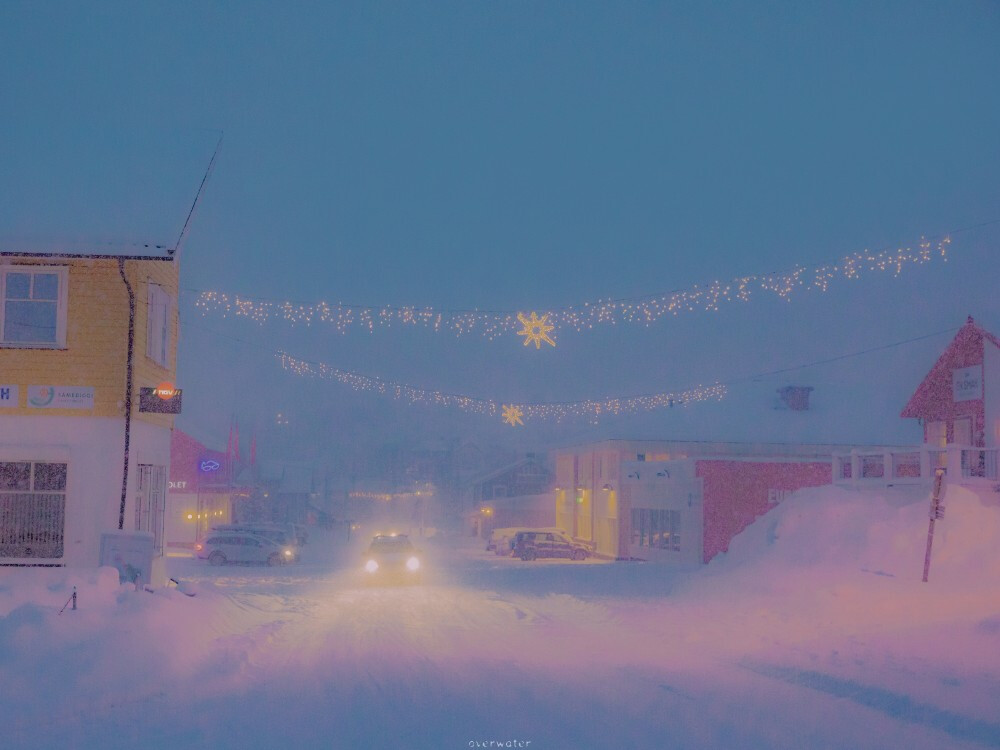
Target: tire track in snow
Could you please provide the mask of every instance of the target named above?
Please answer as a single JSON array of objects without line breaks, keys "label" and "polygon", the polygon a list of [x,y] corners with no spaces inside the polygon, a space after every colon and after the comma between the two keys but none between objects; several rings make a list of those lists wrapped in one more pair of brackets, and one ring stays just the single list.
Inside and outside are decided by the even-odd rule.
[{"label": "tire track in snow", "polygon": [[798,686],[805,687],[873,709],[899,721],[926,726],[943,732],[956,739],[975,742],[988,747],[1000,748],[1000,724],[972,718],[928,704],[915,701],[908,695],[819,672],[775,665],[745,663],[740,666],[756,674]]}]

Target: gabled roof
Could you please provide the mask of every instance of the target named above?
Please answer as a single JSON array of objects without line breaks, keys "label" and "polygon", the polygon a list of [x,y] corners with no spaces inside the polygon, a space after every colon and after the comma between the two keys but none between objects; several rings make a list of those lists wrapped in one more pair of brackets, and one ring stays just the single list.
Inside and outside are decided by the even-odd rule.
[{"label": "gabled roof", "polygon": [[983,362],[983,348],[985,340],[1000,348],[1000,339],[976,324],[970,315],[966,323],[959,331],[911,397],[901,413],[903,418],[926,418],[930,419],[947,418],[952,407],[952,373],[954,369],[972,366]]},{"label": "gabled roof", "polygon": [[473,477],[467,480],[466,484],[472,486],[486,482],[527,465],[534,464],[540,466],[548,475],[549,471],[544,462],[535,457],[526,457],[507,465]]}]

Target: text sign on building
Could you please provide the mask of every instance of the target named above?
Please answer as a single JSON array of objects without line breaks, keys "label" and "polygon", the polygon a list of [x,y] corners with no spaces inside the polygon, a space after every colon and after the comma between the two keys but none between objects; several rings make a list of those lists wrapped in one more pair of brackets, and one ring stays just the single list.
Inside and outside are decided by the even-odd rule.
[{"label": "text sign on building", "polygon": [[982,399],[982,367],[977,365],[972,367],[953,369],[953,401],[958,402]]},{"label": "text sign on building", "polygon": [[164,399],[160,388],[153,388],[141,387],[139,391],[139,412],[154,413],[177,414],[181,413],[182,399],[182,389],[174,389],[170,397]]},{"label": "text sign on building", "polygon": [[0,408],[17,408],[19,405],[19,387],[16,385],[0,385]]},{"label": "text sign on building", "polygon": [[31,408],[43,408],[92,410],[94,406],[94,388],[78,386],[29,386],[27,390],[27,405]]}]

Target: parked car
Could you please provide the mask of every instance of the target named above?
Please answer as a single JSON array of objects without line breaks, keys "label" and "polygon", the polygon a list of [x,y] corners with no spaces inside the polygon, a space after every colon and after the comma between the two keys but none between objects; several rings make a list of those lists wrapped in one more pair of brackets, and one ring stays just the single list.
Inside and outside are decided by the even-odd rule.
[{"label": "parked car", "polygon": [[574,560],[585,560],[591,553],[590,548],[586,545],[572,539],[560,531],[523,531],[516,534],[515,541],[514,554],[527,562],[539,558],[566,558]]},{"label": "parked car", "polygon": [[297,562],[300,558],[300,546],[297,537],[291,524],[272,524],[263,523],[222,524],[212,527],[212,531],[242,533],[251,534],[268,538],[283,546],[293,549],[292,561]]},{"label": "parked car", "polygon": [[515,540],[518,533],[528,531],[561,533],[563,530],[553,527],[546,527],[542,528],[532,527],[511,527],[507,528],[498,528],[493,530],[488,538],[486,551],[494,551],[497,556],[511,556],[513,553]]},{"label": "parked car", "polygon": [[374,537],[364,557],[364,569],[369,582],[392,583],[415,583],[421,581],[422,571],[422,563],[417,551],[407,535],[387,535],[379,534]]},{"label": "parked car", "polygon": [[291,547],[282,545],[269,538],[247,533],[212,531],[204,541],[195,545],[196,556],[200,559],[206,559],[210,564],[218,566],[228,563],[259,563],[274,566],[293,561],[294,552]]}]

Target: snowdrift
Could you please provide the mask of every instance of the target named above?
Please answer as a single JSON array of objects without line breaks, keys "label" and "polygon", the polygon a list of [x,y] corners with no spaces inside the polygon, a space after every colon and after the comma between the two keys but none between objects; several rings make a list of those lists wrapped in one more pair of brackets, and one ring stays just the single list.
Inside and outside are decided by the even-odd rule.
[{"label": "snowdrift", "polygon": [[[777,508],[758,519],[733,540],[727,553],[716,557],[708,567],[719,573],[737,568],[770,568],[773,573],[814,568],[842,568],[911,580],[921,578],[927,539],[930,499],[929,490],[914,488],[852,491],[831,486],[798,490]],[[935,523],[931,573],[932,580],[955,583],[996,585],[1000,571],[1000,496],[991,492],[976,492],[960,486],[949,486],[944,497],[945,517]]]}]

